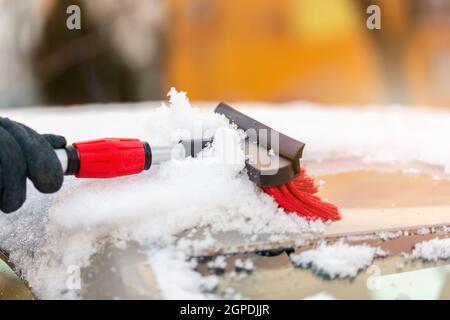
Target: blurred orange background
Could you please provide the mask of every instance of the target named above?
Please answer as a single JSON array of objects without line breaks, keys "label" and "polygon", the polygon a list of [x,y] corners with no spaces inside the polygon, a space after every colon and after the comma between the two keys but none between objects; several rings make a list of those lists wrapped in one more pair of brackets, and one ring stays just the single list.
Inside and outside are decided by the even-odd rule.
[{"label": "blurred orange background", "polygon": [[[187,92],[192,100],[232,101],[243,100],[279,102],[297,100],[304,100],[331,105],[404,104],[411,105],[450,106],[450,0],[341,0],[337,1],[319,0],[123,0],[70,1],[66,0],[25,0],[19,5],[17,1],[1,0],[0,6],[17,7],[12,15],[18,25],[0,39],[0,47],[17,57],[26,41],[34,41],[28,47],[29,53],[20,58],[29,60],[29,64],[19,61],[22,66],[29,65],[30,72],[3,67],[4,88],[0,80],[0,105],[10,107],[37,104],[53,105],[98,102],[127,102],[163,99],[171,85]],[[12,45],[4,42],[16,33],[20,36],[30,22],[30,16],[16,14],[28,4],[34,8],[30,11],[38,23],[33,27],[40,32],[29,40],[13,41]],[[64,26],[67,18],[66,7],[71,4],[79,4],[82,14],[82,30],[69,30]],[[368,5],[377,4],[381,10],[381,30],[369,30],[366,25]],[[13,79],[17,87],[24,82],[25,73],[33,84],[21,90],[17,98],[8,85]],[[8,59],[0,57],[0,65],[12,65]]]}]

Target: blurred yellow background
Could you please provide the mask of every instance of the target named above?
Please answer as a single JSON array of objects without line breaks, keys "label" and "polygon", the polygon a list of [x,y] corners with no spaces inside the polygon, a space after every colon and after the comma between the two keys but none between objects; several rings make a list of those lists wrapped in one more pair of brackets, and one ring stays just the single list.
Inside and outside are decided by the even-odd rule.
[{"label": "blurred yellow background", "polygon": [[[41,104],[49,105],[97,102],[126,102],[163,99],[171,85],[187,92],[192,100],[226,100],[279,101],[304,100],[327,104],[393,104],[450,106],[450,0],[338,0],[166,0],[72,0],[0,0],[0,23],[15,21],[11,28],[0,32],[0,78],[0,106],[7,107]],[[82,30],[68,30],[65,23],[68,16],[65,10],[72,3],[81,7]],[[365,11],[373,3],[381,8],[381,30],[369,30],[365,24],[370,15]],[[21,67],[10,67],[15,63]]]}]

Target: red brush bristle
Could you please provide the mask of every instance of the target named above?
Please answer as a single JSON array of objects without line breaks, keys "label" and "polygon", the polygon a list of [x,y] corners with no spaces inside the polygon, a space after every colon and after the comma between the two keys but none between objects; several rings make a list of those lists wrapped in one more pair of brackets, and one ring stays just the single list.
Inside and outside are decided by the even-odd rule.
[{"label": "red brush bristle", "polygon": [[293,180],[284,185],[273,187],[262,187],[263,191],[272,196],[279,205],[279,206],[289,212],[294,212],[301,216],[311,220],[320,219],[324,221],[331,220],[340,220],[341,216],[338,209],[335,205],[324,201],[315,194],[318,192],[318,188],[313,179],[306,172],[304,168],[302,168],[299,176]]}]

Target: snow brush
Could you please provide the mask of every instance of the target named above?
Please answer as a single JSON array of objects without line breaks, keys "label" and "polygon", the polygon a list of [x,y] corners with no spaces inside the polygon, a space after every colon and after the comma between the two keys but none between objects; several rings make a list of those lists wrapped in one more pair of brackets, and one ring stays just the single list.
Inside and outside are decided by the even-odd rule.
[{"label": "snow brush", "polygon": [[246,132],[247,138],[245,143],[246,157],[247,155],[246,167],[249,178],[264,190],[263,191],[273,197],[280,207],[286,211],[295,213],[309,220],[335,221],[342,219],[338,209],[334,204],[326,202],[316,195],[318,188],[312,177],[307,174],[305,169],[300,166],[300,162],[305,144],[281,133],[236,110],[223,102],[216,107],[215,112],[223,115],[238,127]]},{"label": "snow brush", "polygon": [[[246,168],[249,179],[258,185],[266,193],[273,197],[280,207],[286,211],[295,213],[309,220],[315,220],[319,219],[324,221],[341,219],[338,209],[335,205],[324,201],[317,196],[318,188],[314,181],[299,164],[305,144],[289,137],[245,115],[225,104],[221,103],[216,107],[215,112],[223,115],[238,127],[246,132],[245,148],[246,158]],[[169,159],[180,159],[190,156],[194,157],[204,148],[211,143],[213,139],[193,140],[181,141],[177,144],[168,146],[153,146],[138,139],[106,138],[74,143],[65,148],[55,150],[66,175],[74,175],[79,178],[111,178],[136,174]]]}]

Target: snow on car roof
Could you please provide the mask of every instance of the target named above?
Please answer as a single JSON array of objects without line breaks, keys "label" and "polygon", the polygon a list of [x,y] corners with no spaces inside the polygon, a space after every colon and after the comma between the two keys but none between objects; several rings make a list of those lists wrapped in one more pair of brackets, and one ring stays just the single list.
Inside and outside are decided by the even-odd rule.
[{"label": "snow on car roof", "polygon": [[[208,227],[212,232],[233,231],[249,235],[263,233],[279,235],[305,232],[312,229],[316,232],[325,231],[325,225],[319,222],[311,223],[292,215],[287,215],[277,207],[271,198],[258,190],[241,171],[245,160],[239,147],[240,135],[225,120],[206,109],[190,108],[185,94],[171,91],[171,107],[164,105],[158,108],[153,104],[102,106],[93,106],[89,108],[8,110],[5,114],[34,128],[40,132],[52,132],[65,135],[69,141],[109,136],[137,137],[155,144],[169,143],[184,135],[194,136],[222,131],[224,139],[205,152],[202,158],[168,162],[153,170],[138,176],[105,181],[67,179],[63,188],[57,195],[39,195],[29,184],[28,201],[20,212],[7,216],[0,216],[0,246],[10,253],[10,258],[28,281],[37,295],[42,298],[80,298],[79,290],[67,290],[67,270],[72,266],[84,267],[89,264],[89,259],[107,238],[119,246],[131,240],[141,243],[148,251],[149,259],[162,248],[178,243],[184,247],[193,242],[186,238],[179,240],[175,237],[184,230],[201,226]],[[369,162],[403,162],[418,161],[441,166],[450,174],[450,149],[441,147],[450,133],[450,113],[441,111],[432,112],[396,107],[381,111],[375,108],[359,110],[352,108],[331,109],[304,103],[293,103],[277,109],[264,105],[236,104],[239,109],[283,132],[307,143],[306,161],[318,161],[340,157],[362,157]],[[224,166],[217,150],[225,146],[236,155],[235,161]],[[214,241],[206,237],[193,246],[214,245]]]}]

